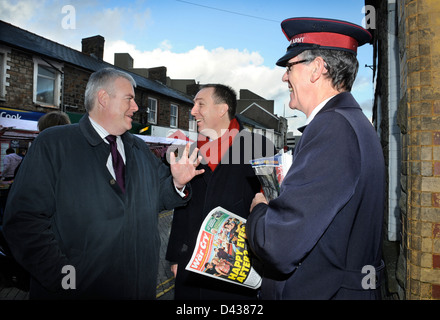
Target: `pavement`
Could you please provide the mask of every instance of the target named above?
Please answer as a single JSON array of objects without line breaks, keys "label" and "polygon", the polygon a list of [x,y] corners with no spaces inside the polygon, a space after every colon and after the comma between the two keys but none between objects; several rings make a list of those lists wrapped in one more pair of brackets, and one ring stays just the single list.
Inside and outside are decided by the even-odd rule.
[{"label": "pavement", "polygon": [[[156,300],[174,300],[174,278],[171,272],[169,263],[165,259],[166,250],[173,217],[173,211],[166,211],[159,214],[159,221],[158,226],[161,239],[160,257],[158,277],[157,279]],[[0,300],[29,300],[29,296],[28,292],[17,288],[6,285],[4,281],[0,281]],[[0,274],[0,279],[2,278]]]},{"label": "pavement", "polygon": [[158,300],[174,300],[174,277],[170,269],[170,264],[165,258],[171,226],[173,218],[173,211],[166,212],[162,212],[159,216],[159,232],[161,239],[160,257],[158,277],[157,283],[156,298]]}]

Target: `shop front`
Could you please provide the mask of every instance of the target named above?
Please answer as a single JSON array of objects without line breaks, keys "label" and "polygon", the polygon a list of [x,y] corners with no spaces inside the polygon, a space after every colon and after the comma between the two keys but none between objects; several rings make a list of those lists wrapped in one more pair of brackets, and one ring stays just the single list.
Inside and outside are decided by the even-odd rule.
[{"label": "shop front", "polygon": [[1,107],[0,110],[0,134],[1,156],[0,171],[3,171],[3,157],[5,156],[7,148],[12,148],[19,154],[24,152],[28,149],[32,142],[38,134],[38,119],[45,113],[28,111]]}]

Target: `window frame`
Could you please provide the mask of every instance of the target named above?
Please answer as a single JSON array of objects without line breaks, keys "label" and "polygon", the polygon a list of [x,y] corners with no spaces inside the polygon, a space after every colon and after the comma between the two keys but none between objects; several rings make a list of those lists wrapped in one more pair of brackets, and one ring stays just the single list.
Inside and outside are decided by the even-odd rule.
[{"label": "window frame", "polygon": [[[148,123],[155,124],[157,124],[157,115],[158,105],[158,101],[157,99],[148,97]],[[153,111],[154,115],[154,121],[150,121],[152,120],[150,119],[152,111],[150,105],[150,101],[155,102],[155,110]]]},{"label": "window frame", "polygon": [[[40,58],[34,57],[34,67],[33,90],[33,103],[46,107],[54,108],[59,109],[61,105],[61,74],[60,70],[62,69],[63,65],[59,63],[53,62],[52,61],[49,63]],[[54,81],[54,91],[53,93],[54,99],[53,103],[42,102],[37,100],[37,92],[39,73],[39,66],[49,69],[54,72],[55,76]]]},{"label": "window frame", "polygon": [[[173,103],[171,103],[170,106],[170,127],[173,128],[178,128],[178,105]],[[175,125],[172,124],[172,119],[174,118],[175,120]],[[175,116],[173,110],[173,109],[175,109]]]},{"label": "window frame", "polygon": [[191,114],[191,108],[189,111],[189,121],[188,128],[189,128],[188,130],[192,132],[195,132],[197,128],[196,121],[195,117]]}]

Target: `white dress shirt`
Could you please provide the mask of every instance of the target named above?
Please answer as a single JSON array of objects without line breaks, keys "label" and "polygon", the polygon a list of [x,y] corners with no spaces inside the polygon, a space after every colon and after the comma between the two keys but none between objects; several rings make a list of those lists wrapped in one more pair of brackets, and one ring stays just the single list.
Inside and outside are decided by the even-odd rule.
[{"label": "white dress shirt", "polygon": [[[91,123],[93,127],[104,141],[105,143],[109,144],[109,143],[106,139],[106,138],[109,134],[104,128],[97,123],[91,118],[89,117]],[[124,146],[123,142],[120,136],[117,136],[117,141],[116,139],[117,147],[117,148],[125,164],[126,160]],[[109,154],[106,165],[113,178],[116,179],[116,178],[113,166],[111,154]],[[175,185],[175,189],[182,198],[186,196],[184,192],[186,186],[184,186],[180,191]]]},{"label": "white dress shirt", "polygon": [[[90,120],[92,125],[97,132],[104,141],[105,143],[109,144],[109,143],[106,139],[106,138],[109,134],[104,128],[97,123],[91,118],[89,117]],[[118,152],[120,153],[125,165],[126,161],[124,146],[122,140],[120,136],[119,137],[118,135],[116,140]],[[106,165],[113,178],[116,179],[115,173],[113,167],[111,154],[109,154]]]},{"label": "white dress shirt", "polygon": [[336,95],[332,96],[322,102],[315,108],[307,119],[305,125],[308,125],[313,119],[316,115],[326,104],[329,100],[335,96]]}]

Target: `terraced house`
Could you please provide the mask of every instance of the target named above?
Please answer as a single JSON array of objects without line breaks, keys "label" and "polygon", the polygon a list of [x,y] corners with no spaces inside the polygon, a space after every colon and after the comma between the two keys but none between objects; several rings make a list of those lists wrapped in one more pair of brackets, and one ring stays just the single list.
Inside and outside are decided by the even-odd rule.
[{"label": "terraced house", "polygon": [[[0,20],[0,108],[2,131],[0,137],[2,149],[1,155],[11,145],[15,148],[27,148],[30,141],[34,139],[37,133],[37,120],[42,114],[55,110],[65,111],[69,116],[72,123],[78,122],[81,117],[85,112],[84,105],[84,93],[89,76],[95,71],[105,67],[116,67],[111,64],[103,61],[105,39],[100,35],[82,39],[82,51],[73,49],[7,23]],[[166,71],[165,66],[151,69],[144,70],[145,76],[132,71],[128,71],[136,81],[135,98],[140,110],[134,116],[132,132],[137,134],[141,131],[151,137],[151,126],[167,128],[172,131],[179,130],[187,133],[190,126],[190,111],[193,105],[192,97],[186,94],[173,89],[161,82],[161,78]]]}]

